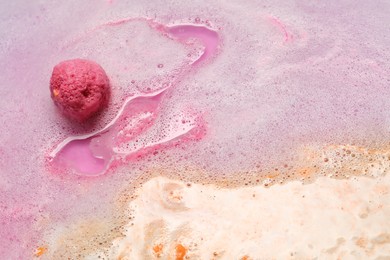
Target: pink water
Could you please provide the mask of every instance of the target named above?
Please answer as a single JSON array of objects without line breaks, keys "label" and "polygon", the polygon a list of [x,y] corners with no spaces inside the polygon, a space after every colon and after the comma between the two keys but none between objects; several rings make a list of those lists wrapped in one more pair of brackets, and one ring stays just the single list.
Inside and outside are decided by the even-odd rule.
[{"label": "pink water", "polygon": [[[179,127],[177,131],[166,137],[156,141],[150,141],[138,147],[120,153],[115,152],[114,148],[122,143],[128,142],[136,138],[143,132],[147,130],[154,122],[158,112],[159,104],[166,93],[178,83],[174,81],[169,86],[154,92],[135,95],[131,97],[127,98],[115,119],[102,129],[88,135],[68,137],[56,147],[54,151],[50,154],[49,159],[53,165],[52,167],[57,171],[67,171],[68,173],[86,176],[97,176],[105,173],[113,161],[129,157],[134,158],[139,154],[143,154],[147,151],[157,151],[162,145],[167,146],[173,141],[179,139],[190,132],[195,128],[204,126],[197,126],[194,118],[187,118],[179,120],[183,127]],[[156,28],[162,32],[167,32],[167,36],[184,44],[188,44],[195,40],[200,42],[204,48],[203,53],[190,66],[201,66],[201,63],[216,55],[219,43],[219,38],[216,32],[203,26],[191,25],[179,25],[168,27],[152,22],[153,28]],[[112,22],[107,25],[111,26],[120,26],[133,20],[124,20],[116,22]],[[188,72],[188,68],[184,68],[182,74]],[[179,78],[185,76],[178,74]]]},{"label": "pink water", "polygon": [[[299,152],[302,147],[328,147],[334,145],[351,145],[382,150],[390,144],[390,52],[389,3],[385,1],[327,1],[323,3],[310,1],[171,1],[167,2],[118,0],[110,1],[3,1],[0,5],[0,59],[3,65],[0,71],[0,118],[2,123],[0,131],[0,259],[31,259],[35,249],[59,238],[77,223],[94,218],[109,225],[118,211],[114,206],[123,189],[133,191],[155,174],[185,181],[230,186],[254,184],[271,174],[282,180],[291,180],[299,170]],[[77,126],[63,118],[54,106],[49,94],[49,80],[53,66],[60,61],[74,58],[93,59],[105,69],[112,84],[112,99],[108,107],[96,120]],[[329,165],[329,169],[337,167],[339,161]],[[70,246],[63,253],[75,248]]]}]

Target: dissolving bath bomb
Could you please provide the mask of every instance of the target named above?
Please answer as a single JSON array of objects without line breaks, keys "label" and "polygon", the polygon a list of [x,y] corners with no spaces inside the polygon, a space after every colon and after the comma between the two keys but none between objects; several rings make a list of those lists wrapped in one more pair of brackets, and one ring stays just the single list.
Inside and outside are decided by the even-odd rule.
[{"label": "dissolving bath bomb", "polygon": [[64,115],[70,119],[82,122],[90,118],[103,108],[108,102],[110,90],[109,80],[103,68],[95,62],[82,59],[74,59],[61,62],[54,67],[50,81],[50,86],[51,96],[54,102]]}]

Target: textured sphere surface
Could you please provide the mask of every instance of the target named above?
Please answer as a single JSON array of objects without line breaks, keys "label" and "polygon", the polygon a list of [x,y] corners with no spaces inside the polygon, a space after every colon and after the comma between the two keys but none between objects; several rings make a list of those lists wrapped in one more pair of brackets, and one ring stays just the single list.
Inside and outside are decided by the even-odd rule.
[{"label": "textured sphere surface", "polygon": [[50,82],[50,86],[51,96],[54,102],[64,115],[69,118],[81,122],[87,120],[93,116],[107,104],[109,96],[109,80],[103,68],[95,62],[81,59],[74,59],[61,62],[54,67]]}]

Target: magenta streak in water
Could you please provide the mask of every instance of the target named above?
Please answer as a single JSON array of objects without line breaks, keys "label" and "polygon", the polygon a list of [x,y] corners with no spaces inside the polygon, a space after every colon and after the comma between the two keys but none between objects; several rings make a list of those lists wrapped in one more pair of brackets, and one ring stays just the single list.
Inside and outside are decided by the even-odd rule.
[{"label": "magenta streak in water", "polygon": [[[167,88],[151,94],[134,96],[127,99],[124,105],[119,112],[116,118],[103,129],[90,134],[76,137],[70,137],[61,142],[57,147],[50,155],[54,162],[64,167],[73,169],[78,173],[85,175],[92,176],[101,174],[106,170],[113,159],[114,155],[113,147],[115,147],[119,141],[118,139],[122,136],[122,140],[131,139],[135,137],[149,126],[155,118],[155,112],[163,95]],[[124,129],[124,124],[129,121],[135,122],[130,129]],[[122,135],[117,134],[121,131]]]},{"label": "magenta streak in water", "polygon": [[272,16],[269,16],[268,18],[270,22],[274,25],[283,33],[284,37],[284,42],[288,42],[293,41],[293,35],[288,32],[285,24],[283,23],[278,19]]},{"label": "magenta streak in water", "polygon": [[[185,124],[170,132],[162,138],[157,140],[149,140],[146,144],[140,145],[131,149],[123,149],[122,146],[138,136],[151,126],[155,119],[160,102],[166,91],[174,85],[173,83],[170,87],[161,89],[153,93],[133,96],[127,99],[114,120],[101,130],[90,134],[76,137],[69,137],[59,144],[50,155],[52,162],[61,167],[73,170],[77,174],[85,176],[95,176],[103,174],[109,167],[112,162],[117,159],[138,154],[145,154],[153,148],[158,148],[165,144],[183,137],[197,126],[193,123]],[[191,39],[198,39],[204,46],[204,53],[192,64],[196,64],[209,58],[216,53],[218,47],[219,39],[217,33],[205,27],[189,25],[181,25],[168,27],[149,21],[154,28],[168,33],[170,37],[184,43]],[[109,26],[119,25],[132,20],[120,20],[122,21],[105,24]]]},{"label": "magenta streak in water", "polygon": [[200,40],[203,46],[205,47],[204,52],[199,59],[198,59],[192,64],[196,64],[209,58],[214,55],[217,51],[219,43],[219,38],[218,33],[214,31],[202,26],[186,25],[180,25],[176,26],[172,26],[167,28],[168,33],[170,34],[180,41],[187,41],[191,39],[195,39]]},{"label": "magenta streak in water", "polygon": [[192,39],[197,39],[204,47],[203,55],[192,63],[195,64],[207,59],[216,54],[220,43],[220,39],[217,32],[204,26],[198,25],[185,24],[179,25],[165,26],[150,19],[144,18],[126,18],[121,20],[110,22],[97,27],[90,32],[92,33],[97,30],[101,29],[108,26],[116,26],[130,22],[135,21],[144,21],[148,23],[150,27],[158,31],[164,32],[174,39],[179,41],[185,43]]}]

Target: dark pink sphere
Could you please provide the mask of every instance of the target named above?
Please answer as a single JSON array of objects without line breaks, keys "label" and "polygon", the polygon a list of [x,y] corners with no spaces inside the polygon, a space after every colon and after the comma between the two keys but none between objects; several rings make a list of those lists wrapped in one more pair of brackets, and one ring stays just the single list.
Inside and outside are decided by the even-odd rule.
[{"label": "dark pink sphere", "polygon": [[108,104],[110,89],[109,80],[103,68],[95,62],[82,59],[74,59],[61,62],[54,67],[50,82],[50,86],[51,96],[54,102],[64,115],[69,118],[76,121],[81,122],[85,121],[93,116]]}]

